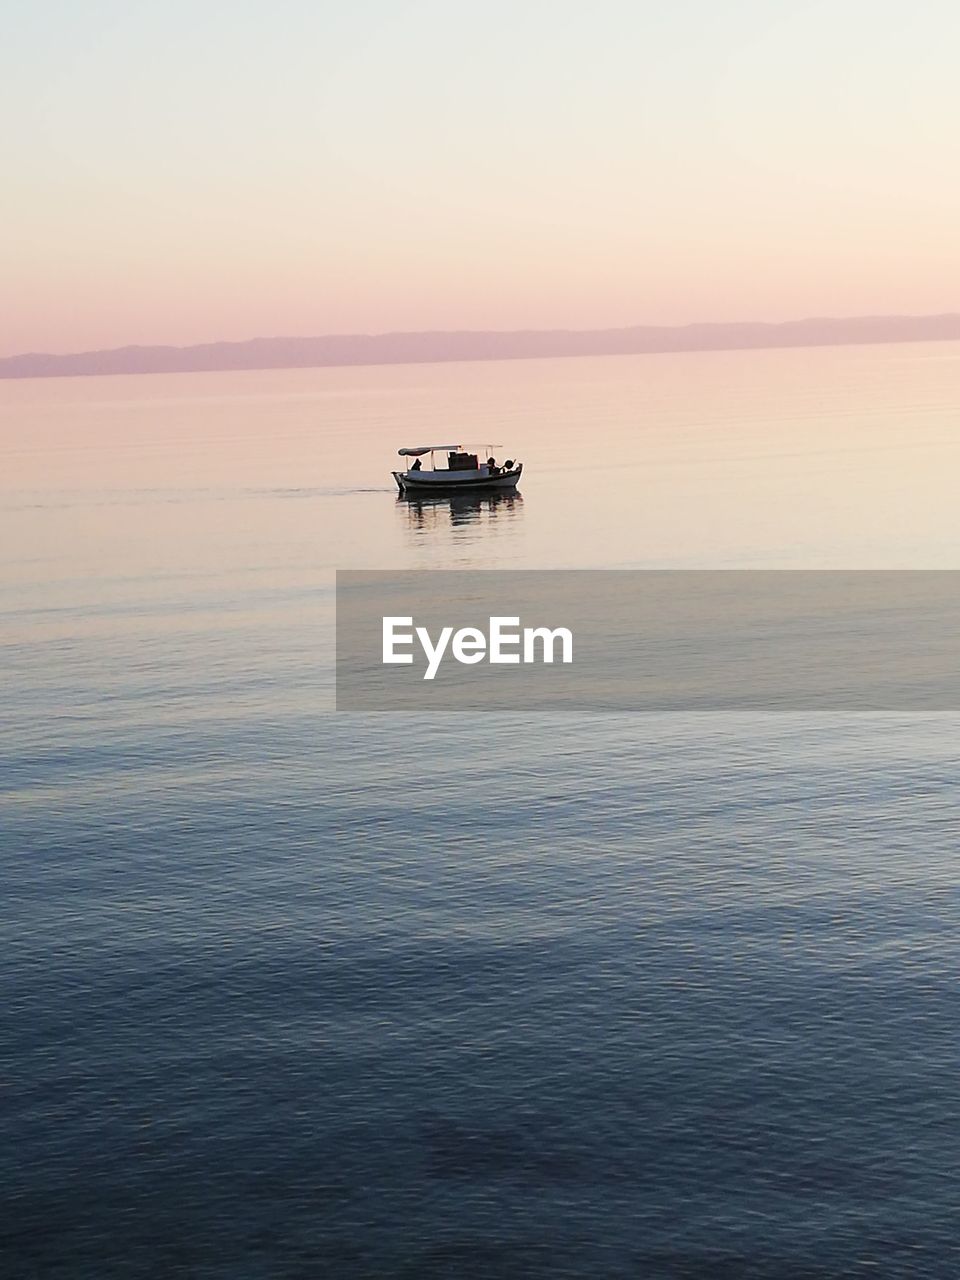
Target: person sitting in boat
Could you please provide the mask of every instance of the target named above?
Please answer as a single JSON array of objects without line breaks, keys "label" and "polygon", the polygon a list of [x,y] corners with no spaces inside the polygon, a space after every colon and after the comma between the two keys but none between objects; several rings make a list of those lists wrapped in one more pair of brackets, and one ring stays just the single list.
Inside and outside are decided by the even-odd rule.
[{"label": "person sitting in boat", "polygon": [[499,469],[496,464],[495,458],[492,456],[487,459],[487,466],[489,474],[494,475],[499,474]]},{"label": "person sitting in boat", "polygon": [[413,471],[417,471],[421,470],[421,459],[418,457],[416,457],[413,462],[410,469]]}]

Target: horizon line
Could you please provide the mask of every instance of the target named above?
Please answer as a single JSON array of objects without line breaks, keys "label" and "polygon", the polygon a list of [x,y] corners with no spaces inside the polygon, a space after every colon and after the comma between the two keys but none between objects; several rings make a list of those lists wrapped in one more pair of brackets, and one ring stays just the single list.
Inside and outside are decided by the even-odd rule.
[{"label": "horizon line", "polygon": [[241,370],[548,358],[630,354],[659,354],[695,351],[960,340],[960,312],[941,312],[928,314],[896,314],[849,316],[815,316],[782,321],[697,321],[676,325],[639,324],[589,329],[559,328],[394,330],[369,333],[339,333],[304,336],[285,335],[232,340],[214,340],[184,345],[143,343],[66,353],[26,352],[0,358],[0,379]]}]

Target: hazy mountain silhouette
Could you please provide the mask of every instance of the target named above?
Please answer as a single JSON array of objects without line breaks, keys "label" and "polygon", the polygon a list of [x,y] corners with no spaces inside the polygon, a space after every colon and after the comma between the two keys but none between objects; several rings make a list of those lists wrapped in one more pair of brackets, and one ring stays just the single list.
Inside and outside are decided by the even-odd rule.
[{"label": "hazy mountain silhouette", "polygon": [[136,346],[71,354],[25,354],[0,359],[0,378],[231,370],[508,359],[898,342],[960,339],[960,314],[808,319],[781,323],[706,323],[675,327],[642,326],[597,330],[452,331],[266,338],[188,346]]}]

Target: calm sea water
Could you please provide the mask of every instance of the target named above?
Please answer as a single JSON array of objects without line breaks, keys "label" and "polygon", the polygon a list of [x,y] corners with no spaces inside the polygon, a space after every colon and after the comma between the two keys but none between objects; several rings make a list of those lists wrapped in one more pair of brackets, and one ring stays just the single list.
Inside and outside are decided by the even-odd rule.
[{"label": "calm sea water", "polygon": [[[959,1273],[960,1146],[957,856],[958,716],[357,716],[332,713],[332,573],[336,567],[960,567],[960,345],[877,348],[12,383],[0,384],[0,616],[2,620],[2,1013],[0,1270],[11,1277],[609,1277],[806,1280],[862,1276],[953,1278]],[[388,475],[397,447],[453,434],[526,461],[522,494],[497,502],[419,504],[398,501]]]}]

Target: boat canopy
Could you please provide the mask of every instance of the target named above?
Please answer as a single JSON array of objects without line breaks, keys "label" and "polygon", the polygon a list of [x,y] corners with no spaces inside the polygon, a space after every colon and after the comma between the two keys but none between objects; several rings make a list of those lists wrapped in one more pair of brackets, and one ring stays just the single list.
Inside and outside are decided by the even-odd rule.
[{"label": "boat canopy", "polygon": [[402,448],[398,450],[398,456],[421,456],[434,451],[443,451],[454,452],[460,449],[460,444],[438,444],[432,445]]}]

